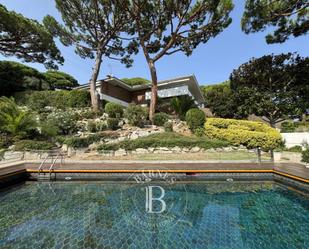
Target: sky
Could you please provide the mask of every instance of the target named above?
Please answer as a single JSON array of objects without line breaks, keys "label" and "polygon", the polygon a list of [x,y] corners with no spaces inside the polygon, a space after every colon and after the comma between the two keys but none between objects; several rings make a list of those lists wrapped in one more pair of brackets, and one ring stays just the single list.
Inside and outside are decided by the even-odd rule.
[{"label": "sky", "polygon": [[[303,56],[309,56],[309,35],[296,38],[291,38],[283,44],[278,44],[268,45],[264,38],[268,31],[246,35],[241,30],[240,24],[241,18],[244,8],[244,0],[234,0],[235,7],[231,14],[233,20],[232,24],[216,37],[211,39],[205,44],[201,44],[198,48],[194,50],[192,55],[188,57],[181,53],[177,53],[169,56],[164,57],[156,63],[158,76],[158,80],[165,80],[177,77],[185,76],[194,74],[200,85],[207,85],[222,82],[228,79],[231,72],[253,57],[257,58],[267,54],[277,54],[291,52],[297,52]],[[54,0],[0,0],[0,3],[6,6],[6,8],[22,14],[26,17],[41,21],[45,15],[49,14],[60,20],[60,16],[55,6]],[[80,84],[84,84],[88,82],[90,78],[94,60],[86,59],[81,59],[74,51],[74,47],[64,47],[58,41],[57,44],[65,60],[64,65],[59,67],[59,70],[70,74],[76,78]],[[102,65],[99,78],[105,78],[107,74],[111,74],[116,77],[120,78],[141,77],[150,79],[150,73],[143,54],[141,53],[133,57],[134,61],[133,67],[127,68],[119,62],[105,59]],[[26,63],[31,66],[41,71],[47,71],[43,65],[36,63]],[[10,60],[23,62],[13,57],[4,57],[0,55],[0,60]]]}]

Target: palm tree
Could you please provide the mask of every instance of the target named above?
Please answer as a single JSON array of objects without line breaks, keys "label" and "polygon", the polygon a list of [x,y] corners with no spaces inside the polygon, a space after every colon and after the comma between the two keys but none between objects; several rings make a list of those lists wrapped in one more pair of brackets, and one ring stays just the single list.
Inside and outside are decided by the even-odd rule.
[{"label": "palm tree", "polygon": [[22,138],[24,137],[37,127],[37,123],[33,115],[28,111],[24,111],[19,108],[16,104],[13,98],[1,97],[0,100],[0,132],[8,134],[14,137],[18,137]]},{"label": "palm tree", "polygon": [[183,96],[175,97],[170,101],[170,103],[171,107],[180,119],[183,120],[185,119],[186,112],[190,109],[196,107],[196,104],[195,104],[193,99],[190,97],[186,95]]}]

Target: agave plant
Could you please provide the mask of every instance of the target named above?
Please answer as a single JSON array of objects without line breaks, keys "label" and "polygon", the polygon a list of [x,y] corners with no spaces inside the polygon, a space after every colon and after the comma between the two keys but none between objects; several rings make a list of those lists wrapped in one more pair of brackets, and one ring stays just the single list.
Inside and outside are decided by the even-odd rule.
[{"label": "agave plant", "polygon": [[1,97],[0,100],[0,132],[8,134],[14,137],[19,137],[23,138],[31,131],[35,129],[37,125],[36,121],[33,115],[28,111],[24,111],[19,108],[16,104],[13,98]]}]

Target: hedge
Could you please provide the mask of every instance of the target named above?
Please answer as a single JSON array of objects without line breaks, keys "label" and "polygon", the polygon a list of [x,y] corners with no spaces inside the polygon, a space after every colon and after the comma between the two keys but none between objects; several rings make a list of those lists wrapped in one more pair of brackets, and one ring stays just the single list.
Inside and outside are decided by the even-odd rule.
[{"label": "hedge", "polygon": [[25,105],[34,110],[41,111],[45,106],[50,106],[61,109],[64,109],[68,107],[86,107],[90,106],[90,94],[88,91],[80,90],[73,90],[71,91],[61,90],[59,91],[30,91],[20,92],[15,95],[16,102],[20,105]]},{"label": "hedge", "polygon": [[241,120],[230,119],[214,118],[208,118],[205,124],[205,133],[207,137],[225,140],[236,146],[240,145],[244,145],[248,148],[255,148],[260,147],[266,150],[274,149],[282,145],[282,139],[280,133],[266,124],[261,122]]},{"label": "hedge", "polygon": [[116,150],[121,148],[128,150],[134,150],[138,148],[145,148],[154,147],[152,148],[161,147],[166,147],[171,148],[177,146],[183,148],[183,147],[190,148],[197,146],[201,148],[207,149],[214,148],[220,148],[225,147],[229,145],[229,143],[225,141],[221,141],[216,139],[212,139],[193,137],[184,136],[176,133],[170,132],[165,132],[163,133],[155,134],[145,137],[141,137],[137,139],[133,140],[125,140],[118,143],[102,144],[98,149],[99,151],[110,150]]}]

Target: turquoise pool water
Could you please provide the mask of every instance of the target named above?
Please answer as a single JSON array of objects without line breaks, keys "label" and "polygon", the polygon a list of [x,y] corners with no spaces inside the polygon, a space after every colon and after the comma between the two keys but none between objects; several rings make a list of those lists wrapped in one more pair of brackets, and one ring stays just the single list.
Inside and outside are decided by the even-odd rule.
[{"label": "turquoise pool water", "polygon": [[[0,192],[0,248],[103,248],[107,249],[136,248],[146,249],[157,248],[166,248],[253,249],[282,249],[287,248],[292,249],[309,248],[309,201],[307,196],[271,182],[247,183],[234,182],[210,183],[179,183],[166,186],[162,183],[158,183],[165,191],[164,201],[167,209],[161,213],[147,213],[145,205],[146,191],[140,184],[92,182],[58,182],[48,183],[28,182]],[[162,211],[162,202],[154,200],[154,211]],[[153,196],[160,197],[162,191],[158,188],[153,190]]]}]

